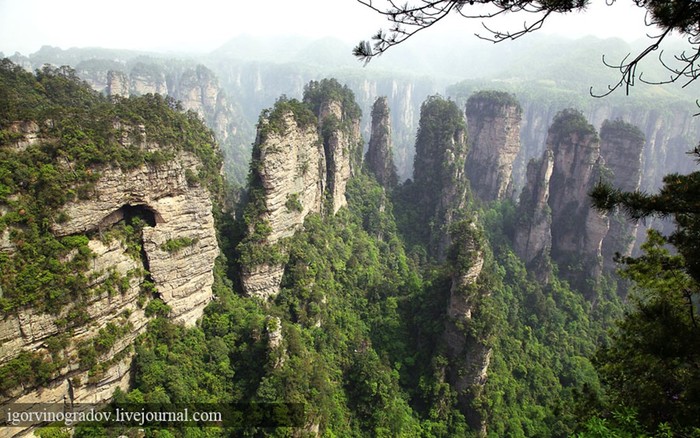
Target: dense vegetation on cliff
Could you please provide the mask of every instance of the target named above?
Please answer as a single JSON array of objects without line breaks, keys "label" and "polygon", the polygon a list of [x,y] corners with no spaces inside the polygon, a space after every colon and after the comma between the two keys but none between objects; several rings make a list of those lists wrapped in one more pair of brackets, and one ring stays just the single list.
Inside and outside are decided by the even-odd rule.
[{"label": "dense vegetation on cliff", "polygon": [[[532,279],[510,247],[508,235],[515,222],[513,205],[507,201],[484,207],[463,205],[450,232],[454,244],[443,263],[428,251],[429,239],[414,236],[407,221],[420,202],[436,202],[427,195],[437,189],[408,183],[397,188],[393,199],[370,177],[362,174],[351,179],[346,194],[349,205],[335,214],[309,215],[303,229],[286,243],[289,252],[279,294],[267,303],[240,296],[226,276],[223,261],[217,274],[217,302],[210,307],[199,329],[183,330],[159,319],[138,349],[136,387],[124,397],[129,400],[165,400],[192,403],[200,399],[234,402],[299,402],[307,404],[307,427],[329,435],[392,436],[476,436],[480,432],[470,424],[469,413],[480,412],[491,433],[500,436],[562,436],[572,434],[587,411],[586,400],[599,397],[600,382],[590,360],[615,308],[601,302],[594,310],[584,298],[556,278],[545,286]],[[472,265],[483,257],[484,267],[476,286],[474,319],[459,329],[494,351],[484,389],[466,405],[449,380],[451,342],[445,337],[452,277]],[[424,107],[423,146],[427,152],[453,144],[454,134],[464,128],[457,117],[441,117],[454,104],[436,98]],[[454,184],[461,186],[463,200],[466,184],[457,169],[464,164],[458,158],[454,174],[446,173],[443,193],[454,196]],[[455,258],[463,244],[477,238],[480,255],[472,251]],[[479,217],[484,231],[471,232],[467,217]],[[404,226],[398,227],[395,217],[401,216]],[[437,159],[435,168],[444,169]]]},{"label": "dense vegetation on cliff", "polygon": [[[608,331],[624,312],[612,281],[593,282],[585,295],[562,278],[556,265],[546,265],[546,282],[540,281],[515,254],[511,237],[522,221],[510,199],[483,204],[472,197],[463,171],[467,154],[466,126],[458,105],[435,95],[423,104],[416,146],[415,178],[387,191],[362,169],[350,177],[344,194],[348,206],[309,213],[300,229],[284,241],[284,255],[265,245],[270,225],[253,217],[265,213],[260,181],[251,176],[246,210],[235,220],[225,214],[218,222],[222,254],[215,265],[214,296],[198,326],[188,329],[167,319],[168,308],[158,299],[147,306],[148,330],[136,340],[132,389],[115,394],[115,401],[193,407],[199,403],[302,403],[305,407],[304,432],[326,436],[572,436],[637,436],[675,432],[689,435],[698,424],[697,349],[691,340],[698,336],[692,297],[697,289],[691,242],[696,233],[690,197],[678,213],[680,255],[668,254],[659,235],[651,235],[641,259],[629,259],[623,275],[635,284],[630,306],[611,336]],[[78,301],[86,279],[79,277],[90,259],[87,236],[54,237],[50,231],[64,202],[90,195],[90,185],[102,167],[113,163],[126,169],[165,162],[178,147],[197,155],[205,166],[188,174],[188,182],[208,185],[217,195],[221,191],[220,160],[210,133],[193,113],[180,112],[176,102],[154,95],[112,101],[90,91],[67,69],[45,69],[33,76],[5,62],[0,70],[0,208],[0,232],[11,228],[12,251],[0,251],[0,302],[5,314],[24,308],[56,309],[66,302]],[[353,94],[335,80],[310,83],[303,101],[282,98],[260,118],[259,136],[285,135],[284,117],[291,113],[299,126],[314,127],[322,101],[340,101],[347,117],[359,117]],[[245,296],[239,285],[241,267],[262,261],[284,264],[279,293],[269,298]],[[42,385],[63,362],[43,362],[29,353],[0,369],[1,393],[19,384]],[[300,429],[251,427],[247,429],[149,427],[147,436],[296,436]],[[128,325],[106,327],[101,337],[82,349],[81,366],[98,367],[97,353],[110,349]],[[39,141],[22,147],[18,120],[36,122]],[[661,196],[687,192],[694,178],[675,176]],[[128,243],[143,224],[133,220],[112,231]],[[560,129],[596,137],[596,133],[577,112],[576,124]],[[82,425],[75,430],[78,437],[104,436],[104,425]],[[172,254],[194,243],[183,238],[172,238],[161,247]],[[142,137],[173,147],[151,151],[127,140]],[[86,321],[76,314],[69,319],[75,328]],[[294,212],[301,207],[288,197],[286,209]],[[258,150],[252,161],[253,170],[263,162]],[[116,278],[111,284],[117,293],[121,284]],[[56,352],[64,338],[54,338]],[[77,254],[63,263],[68,252]]]},{"label": "dense vegetation on cliff", "polygon": [[[7,313],[25,306],[58,312],[64,304],[78,300],[87,287],[88,279],[84,276],[90,256],[86,236],[73,235],[58,239],[51,232],[53,224],[68,221],[60,209],[66,202],[90,198],[102,169],[112,166],[127,170],[146,165],[158,165],[172,159],[177,150],[192,152],[202,160],[203,168],[190,170],[191,181],[210,187],[213,192],[220,192],[222,186],[220,153],[215,149],[213,136],[194,113],[182,111],[177,102],[157,95],[148,95],[137,98],[110,100],[93,91],[78,79],[74,71],[65,67],[55,69],[47,66],[34,76],[4,59],[0,68],[0,203],[6,210],[0,218],[0,232],[9,231],[15,254],[0,253],[0,284],[4,293],[0,296],[0,308]],[[150,149],[141,144],[144,140],[164,146]],[[66,257],[72,250],[77,250],[78,257]]]},{"label": "dense vegetation on cliff", "polygon": [[[16,251],[12,257],[5,253],[0,254],[0,283],[4,292],[0,298],[0,307],[7,313],[26,305],[57,312],[63,304],[77,299],[86,288],[87,279],[84,275],[90,255],[85,236],[68,236],[58,240],[50,231],[53,224],[69,220],[59,210],[66,202],[89,198],[102,168],[116,165],[126,170],[145,165],[159,165],[171,160],[177,150],[192,152],[200,158],[203,165],[199,172],[190,174],[192,182],[202,183],[218,193],[222,188],[220,169],[221,157],[215,148],[212,135],[195,114],[182,112],[176,101],[156,95],[148,95],[137,98],[110,100],[94,92],[79,80],[72,69],[47,67],[33,75],[4,59],[0,68],[0,189],[0,202],[7,210],[0,218],[0,231],[10,230],[10,238]],[[165,146],[150,150],[142,145],[143,140]],[[78,250],[78,257],[65,257],[71,250]],[[34,136],[34,141],[25,140],[26,136]]]},{"label": "dense vegetation on cliff", "polygon": [[[59,228],[82,217],[66,214],[65,207],[101,198],[96,188],[104,174],[128,175],[141,169],[143,173],[163,171],[179,154],[192,154],[195,165],[181,172],[181,186],[207,188],[215,204],[220,202],[222,193],[221,158],[211,132],[194,113],[185,113],[175,101],[154,94],[130,99],[108,99],[94,92],[69,68],[44,68],[33,75],[4,59],[0,64],[0,312],[3,326],[0,398],[10,401],[28,391],[54,385],[70,374],[75,385],[94,385],[104,378],[107,370],[129,356],[132,349],[122,341],[138,334],[133,308],[122,309],[115,303],[110,315],[101,314],[100,301],[131,304],[129,296],[138,302],[138,311],[148,317],[171,310],[162,302],[150,272],[144,246],[143,229],[155,226],[154,212],[126,204],[129,194],[120,197],[116,219],[96,228],[79,228],[75,231],[59,232]],[[177,250],[197,244],[194,240],[172,235],[161,250]],[[110,261],[121,266],[105,266],[94,248],[113,248],[115,256]],[[26,340],[39,343],[24,349]],[[139,187],[138,193],[148,193],[149,187]],[[74,374],[87,374],[82,382]],[[32,332],[21,325],[26,321]]]}]

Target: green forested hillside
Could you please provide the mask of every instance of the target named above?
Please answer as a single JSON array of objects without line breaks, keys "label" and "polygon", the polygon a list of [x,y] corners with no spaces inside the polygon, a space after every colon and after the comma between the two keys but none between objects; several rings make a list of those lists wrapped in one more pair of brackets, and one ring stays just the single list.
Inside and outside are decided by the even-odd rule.
[{"label": "green forested hillside", "polygon": [[[166,397],[171,401],[196,402],[201,395],[210,400],[234,402],[300,402],[306,404],[309,429],[318,426],[323,436],[476,436],[478,432],[469,428],[456,394],[445,376],[448,355],[444,337],[453,261],[441,263],[427,256],[427,240],[412,234],[412,181],[387,194],[372,178],[360,174],[352,179],[347,192],[348,206],[333,216],[310,215],[301,231],[286,244],[290,251],[280,293],[270,304],[240,296],[220,265],[216,304],[211,305],[199,329],[181,330],[161,318],[138,348],[136,386],[126,399],[147,401]],[[492,436],[565,436],[573,433],[589,407],[581,398],[596,400],[600,395],[600,382],[590,360],[598,341],[606,338],[605,327],[620,308],[613,294],[607,294],[610,304],[601,303],[593,309],[583,297],[556,279],[544,286],[528,278],[527,272],[509,247],[508,229],[514,225],[514,206],[509,203],[480,207],[472,203],[459,214],[481,217],[486,264],[478,288],[489,291],[482,301],[471,329],[494,351],[485,389],[472,408],[483,412]],[[286,435],[293,431],[248,431],[244,433]],[[440,130],[437,118],[431,130]],[[236,264],[234,251],[228,263]]]},{"label": "green forested hillside", "polygon": [[[510,240],[518,221],[512,201],[481,204],[467,194],[447,233],[452,244],[443,260],[430,254],[428,221],[417,203],[431,196],[428,180],[409,181],[388,192],[369,176],[359,170],[347,184],[347,205],[334,214],[309,214],[302,229],[285,243],[288,253],[280,294],[269,301],[243,296],[236,277],[242,261],[237,250],[246,226],[244,219],[222,214],[218,223],[222,251],[215,268],[214,298],[197,327],[187,329],[166,319],[167,309],[151,304],[148,331],[136,339],[131,390],[114,394],[117,402],[194,406],[198,403],[303,403],[306,423],[302,428],[146,427],[144,431],[96,424],[77,426],[73,436],[315,436],[417,437],[487,436],[693,436],[697,431],[697,327],[692,307],[669,290],[697,290],[694,281],[685,274],[682,256],[670,256],[654,236],[645,248],[646,257],[630,263],[625,274],[640,290],[628,310],[619,300],[614,281],[600,280],[592,302],[559,278],[554,265],[548,283],[537,282],[514,253]],[[112,102],[89,91],[67,71],[44,70],[35,76],[3,63],[0,122],[0,202],[13,210],[2,216],[1,227],[12,225],[22,234],[21,258],[0,254],[4,314],[23,306],[54,307],[77,297],[82,266],[57,263],[63,253],[86,243],[78,237],[55,239],[48,229],[57,207],[79,195],[66,188],[85,184],[88,191],[92,166],[113,162],[127,168],[172,157],[116,146],[113,118],[144,125],[148,136],[198,154],[206,166],[202,173],[189,175],[220,190],[219,157],[210,143],[211,135],[194,115],[177,111],[177,103],[153,95]],[[465,398],[450,381],[460,372],[446,331],[450,326],[490,351],[484,382],[466,390],[473,398]],[[464,287],[474,302],[470,316],[461,320],[448,316],[455,278],[479,260],[484,264],[475,282]],[[45,139],[60,138],[60,142],[43,141],[18,153],[9,147],[16,139],[8,128],[13,121],[30,119],[40,124]],[[440,133],[428,142],[452,137],[460,128],[453,119],[427,116],[422,132]],[[22,367],[32,367],[32,357],[0,369],[3,385]],[[57,172],[51,163],[63,155],[74,164],[74,172]],[[41,436],[69,436],[60,428],[45,428]],[[40,382],[53,371],[38,367],[33,383]],[[474,412],[486,423],[485,430],[471,427]],[[299,111],[310,114],[308,103],[292,101]],[[457,184],[461,192],[469,189],[446,176],[444,185]],[[629,378],[643,371],[653,374],[652,379]],[[436,106],[451,108],[452,103],[440,100]],[[78,256],[71,263],[86,262]]]}]

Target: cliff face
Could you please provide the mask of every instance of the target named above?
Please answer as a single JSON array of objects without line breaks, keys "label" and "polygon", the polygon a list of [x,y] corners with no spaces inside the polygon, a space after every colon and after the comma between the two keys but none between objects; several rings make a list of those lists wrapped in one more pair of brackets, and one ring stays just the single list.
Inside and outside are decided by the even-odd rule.
[{"label": "cliff face", "polygon": [[[51,232],[58,238],[84,239],[90,252],[83,299],[75,300],[51,313],[26,306],[4,316],[0,321],[0,366],[17,367],[28,358],[45,363],[53,371],[39,379],[19,380],[20,385],[7,387],[0,395],[0,403],[96,403],[108,401],[117,387],[128,389],[133,340],[145,331],[152,312],[146,304],[153,293],[169,307],[168,317],[189,326],[195,323],[212,297],[214,259],[219,255],[212,210],[212,194],[204,187],[188,181],[187,173],[203,165],[200,159],[190,153],[178,151],[168,163],[145,165],[129,170],[110,166],[93,168],[93,173],[99,176],[92,184],[89,194],[61,206],[60,215],[65,219],[52,224]],[[140,146],[154,151],[166,148],[144,139]],[[76,248],[59,261],[66,264],[80,255]],[[73,172],[73,164],[66,161],[57,164],[63,172]],[[16,430],[3,432],[0,436],[12,436]]]},{"label": "cliff face", "polygon": [[529,162],[527,174],[527,182],[521,194],[518,209],[519,219],[514,232],[514,249],[541,282],[547,280],[549,257],[558,264],[561,274],[572,282],[573,286],[584,292],[588,291],[586,279],[598,279],[602,271],[602,243],[609,230],[609,220],[591,207],[588,194],[592,188],[607,172],[600,151],[599,139],[595,130],[580,113],[574,110],[564,110],[558,114],[549,130],[544,156],[541,160]]},{"label": "cliff face", "polygon": [[[585,104],[577,105],[593,126],[601,127],[606,120],[621,120],[639,128],[645,138],[642,156],[641,189],[649,192],[657,190],[661,185],[663,176],[671,172],[688,173],[694,171],[694,164],[685,153],[695,147],[695,139],[700,138],[700,122],[693,116],[691,111],[669,105],[657,108],[646,108],[635,105],[610,103],[605,100],[594,100]],[[541,157],[546,140],[547,130],[557,113],[563,108],[574,103],[547,103],[522,100],[523,116],[521,134],[522,149],[516,160],[514,167],[514,176],[516,193],[523,188],[526,164],[530,159]]]},{"label": "cliff face", "polygon": [[[603,123],[600,133],[601,144],[600,142],[601,154],[605,160],[606,166],[612,173],[611,186],[624,191],[634,191],[640,189],[642,166],[642,157],[645,140],[643,133],[635,126],[620,120],[612,121],[607,121]],[[631,255],[639,224],[629,220],[620,212],[613,212],[610,218],[610,229],[602,244],[602,252],[604,267],[607,271],[612,271],[616,268],[614,258],[616,253],[626,256]]]},{"label": "cliff face", "polygon": [[527,175],[527,182],[521,194],[518,206],[518,220],[514,232],[513,240],[514,250],[525,263],[529,271],[533,272],[538,279],[543,282],[547,280],[548,262],[552,243],[551,228],[551,212],[549,205],[550,180],[552,175],[554,162],[552,150],[546,150],[542,159],[537,161],[533,160],[528,164]]},{"label": "cliff face", "polygon": [[344,113],[343,103],[333,100],[322,101],[318,111],[319,124],[326,158],[327,180],[329,200],[332,206],[333,215],[342,207],[347,205],[345,194],[347,183],[351,176],[359,170],[360,162],[357,158],[361,152],[362,140],[360,134],[359,118],[349,119]]},{"label": "cliff face", "polygon": [[552,151],[554,163],[550,184],[549,206],[552,213],[552,259],[557,262],[563,274],[575,284],[583,285],[586,278],[598,278],[601,272],[601,243],[608,230],[608,219],[595,211],[590,205],[588,194],[596,182],[600,179],[603,169],[598,136],[595,130],[578,111],[566,110],[558,114],[549,130],[547,149]]},{"label": "cliff face", "polygon": [[462,113],[454,102],[445,100],[437,96],[429,97],[421,108],[421,119],[416,141],[416,153],[414,163],[414,187],[417,206],[424,220],[430,254],[438,260],[444,260],[450,241],[448,230],[450,225],[458,219],[459,212],[466,204],[466,181],[464,171],[464,165],[467,153],[467,139],[466,124]]},{"label": "cliff face", "polygon": [[[271,246],[276,245],[283,239],[290,236],[303,225],[304,218],[311,212],[320,213],[323,208],[326,183],[326,160],[324,148],[315,123],[304,125],[292,110],[279,107],[270,117],[261,119],[252,162],[254,177],[259,183],[259,193],[252,194],[256,198],[250,202],[260,202],[259,208],[250,212],[249,235],[255,235],[254,224],[263,223],[270,230],[262,240],[253,244]],[[244,265],[242,281],[245,292],[249,295],[266,298],[277,294],[285,265],[278,260],[249,260]],[[279,123],[279,129],[271,129],[270,123]]]},{"label": "cliff face", "polygon": [[358,171],[361,164],[361,138],[359,132],[359,110],[350,91],[333,80],[309,83],[305,91],[304,102],[279,100],[272,110],[264,112],[259,123],[251,167],[252,181],[251,194],[246,209],[247,235],[241,246],[243,271],[242,281],[246,294],[266,298],[278,294],[287,252],[284,246],[284,239],[291,236],[301,227],[307,215],[311,213],[323,213],[334,214],[347,203],[345,194],[348,179]]},{"label": "cliff face", "polygon": [[[359,80],[352,78],[348,78],[347,83],[356,92],[358,102],[365,112],[370,113],[378,96],[386,96],[388,106],[391,110],[389,115],[391,126],[391,135],[393,146],[393,158],[399,182],[412,176],[412,167],[415,156],[415,136],[420,117],[420,109],[425,97],[437,93],[440,87],[425,78],[374,78]],[[365,124],[362,131],[366,136],[371,137],[373,126]]]},{"label": "cliff face", "polygon": [[326,161],[327,177],[327,190],[333,214],[348,203],[345,197],[347,181],[360,170],[364,143],[360,133],[361,110],[355,99],[354,93],[346,86],[342,86],[334,79],[324,79],[320,81],[312,81],[305,87],[303,101],[314,113],[318,119],[318,129],[322,138]]},{"label": "cliff face", "polygon": [[[141,237],[145,258],[142,262],[154,281],[163,300],[172,310],[171,317],[190,326],[202,315],[203,309],[211,298],[214,259],[219,255],[212,212],[211,194],[203,187],[198,185],[189,186],[184,171],[198,168],[202,164],[194,155],[182,152],[169,165],[145,166],[126,172],[119,169],[104,169],[94,187],[94,198],[69,203],[62,210],[70,219],[53,225],[54,235],[61,236],[107,231],[113,225],[134,214],[142,216],[147,223],[154,225],[143,228]],[[168,252],[166,242],[174,239],[186,239],[192,243],[180,250]]]},{"label": "cliff face", "polygon": [[[397,77],[393,75],[384,76],[373,74],[359,76],[355,70],[344,70],[303,67],[296,63],[292,65],[282,65],[278,63],[258,62],[245,62],[237,59],[222,60],[209,64],[221,80],[230,97],[238,103],[249,119],[255,120],[261,109],[271,106],[277,97],[283,94],[290,96],[301,95],[308,80],[318,80],[326,76],[333,76],[353,90],[357,102],[364,114],[369,114],[378,96],[386,96],[388,105],[391,109],[392,138],[394,147],[394,160],[400,181],[411,177],[414,154],[415,135],[419,117],[420,106],[426,96],[436,93],[441,87],[434,83],[433,79],[425,77],[418,78],[409,76]],[[371,120],[365,118],[361,125],[361,133],[368,139],[371,135]]]},{"label": "cliff face", "polygon": [[393,152],[391,136],[391,123],[389,115],[389,109],[386,97],[380,97],[375,102],[372,112],[372,123],[371,134],[368,149],[365,156],[365,162],[369,170],[375,177],[381,186],[388,188],[392,188],[396,186],[398,182],[398,178],[396,168],[393,161]]},{"label": "cliff face", "polygon": [[487,91],[477,93],[470,97],[466,106],[466,112],[469,137],[469,152],[466,163],[466,173],[474,194],[484,201],[491,201],[509,197],[509,188],[512,188],[512,177],[513,163],[520,149],[520,125],[522,110],[513,96],[503,92]]}]

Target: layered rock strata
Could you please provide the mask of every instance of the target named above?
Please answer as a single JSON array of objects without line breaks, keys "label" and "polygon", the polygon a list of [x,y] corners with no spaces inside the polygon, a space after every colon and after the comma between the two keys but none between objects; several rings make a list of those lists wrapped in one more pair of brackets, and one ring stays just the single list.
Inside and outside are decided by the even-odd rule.
[{"label": "layered rock strata", "polygon": [[512,180],[513,164],[520,149],[520,124],[523,110],[513,96],[505,92],[485,91],[472,95],[467,102],[466,111],[469,140],[469,152],[466,162],[466,172],[473,193],[484,201],[492,201],[509,197],[512,189]]},{"label": "layered rock strata", "polygon": [[[212,209],[212,195],[205,187],[187,182],[187,171],[195,170],[203,164],[191,153],[179,152],[166,164],[146,165],[130,170],[113,167],[94,169],[99,175],[91,189],[89,198],[73,201],[63,206],[61,212],[65,219],[51,226],[55,236],[87,235],[91,258],[83,298],[68,304],[54,313],[45,313],[29,308],[23,308],[0,319],[0,367],[23,355],[31,355],[36,360],[60,365],[39,385],[20,385],[0,394],[0,403],[74,403],[99,403],[109,401],[116,388],[128,389],[133,340],[145,331],[149,319],[145,310],[149,298],[142,287],[151,281],[155,293],[169,308],[169,317],[186,325],[194,325],[212,296],[214,260],[219,254]],[[115,226],[138,216],[143,224],[135,251],[134,243],[112,232]],[[3,429],[1,436],[12,436],[23,429]],[[107,348],[99,341],[104,338],[114,339]],[[180,247],[173,247],[172,242],[181,242]],[[154,143],[144,147],[159,148]],[[75,257],[76,251],[65,257]]]},{"label": "layered rock strata", "polygon": [[283,241],[301,228],[307,215],[311,213],[334,214],[347,203],[345,195],[348,181],[361,167],[361,139],[359,123],[360,115],[351,92],[333,80],[310,83],[305,93],[304,102],[280,100],[272,110],[264,112],[259,123],[251,167],[252,182],[251,197],[246,208],[248,231],[241,248],[244,254],[241,279],[245,293],[265,299],[277,295],[284,270],[285,249]]},{"label": "layered rock strata", "polygon": [[[256,248],[258,244],[270,247],[276,245],[283,239],[291,236],[302,227],[305,217],[310,213],[321,213],[324,202],[324,191],[326,187],[326,161],[324,148],[315,124],[304,126],[300,124],[292,111],[285,111],[280,117],[281,129],[275,130],[269,129],[270,119],[262,119],[258,131],[258,137],[254,146],[252,166],[255,178],[259,185],[256,201],[261,203],[261,208],[251,213],[255,224],[264,223],[270,229],[263,242],[251,243],[251,248]],[[260,263],[253,261],[243,266],[242,283],[246,294],[266,298],[274,295],[278,292],[284,269],[284,264],[265,260]],[[250,228],[249,235],[255,234],[255,230]]]},{"label": "layered rock strata", "polygon": [[[103,170],[94,188],[94,198],[67,204],[63,209],[69,220],[53,225],[54,234],[61,236],[107,230],[112,225],[123,219],[136,209],[151,217],[154,226],[144,228],[142,234],[143,247],[150,272],[164,300],[172,309],[172,318],[192,326],[202,314],[203,308],[211,298],[214,261],[219,252],[214,225],[211,196],[207,189],[199,185],[189,186],[185,171],[195,169],[201,164],[197,158],[188,153],[179,153],[175,159],[166,165],[156,166],[145,165],[130,171],[113,168]],[[163,249],[167,240],[186,239],[192,243],[179,251],[169,252]]]}]

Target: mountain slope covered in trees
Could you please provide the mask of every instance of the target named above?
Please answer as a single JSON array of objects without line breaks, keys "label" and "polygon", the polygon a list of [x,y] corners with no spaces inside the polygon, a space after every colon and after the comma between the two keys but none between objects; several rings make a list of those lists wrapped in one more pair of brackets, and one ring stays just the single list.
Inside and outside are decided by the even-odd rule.
[{"label": "mountain slope covered in trees", "polygon": [[[695,310],[674,289],[696,291],[694,279],[684,274],[684,256],[670,256],[653,233],[640,260],[629,259],[624,276],[634,284],[631,308],[623,304],[624,284],[608,272],[584,275],[545,244],[542,261],[532,268],[518,256],[513,237],[541,217],[551,236],[576,226],[563,217],[572,202],[582,205],[589,199],[568,181],[564,163],[572,150],[592,151],[592,159],[577,164],[582,175],[608,176],[597,154],[597,132],[579,111],[559,112],[549,133],[552,138],[531,175],[553,194],[552,202],[534,192],[527,210],[507,197],[486,203],[471,194],[465,160],[469,155],[469,132],[461,102],[432,95],[423,102],[418,121],[412,179],[383,188],[360,163],[359,110],[354,93],[337,81],[324,79],[306,86],[300,100],[281,97],[259,119],[246,196],[232,211],[215,212],[221,254],[212,268],[214,298],[194,328],[172,322],[169,308],[151,304],[144,332],[133,340],[133,380],[114,394],[114,401],[195,407],[197,403],[298,403],[304,406],[303,424],[293,428],[146,427],[147,436],[268,436],[553,436],[620,434],[691,433],[698,427],[695,382],[697,351],[679,340],[696,338]],[[114,116],[142,122],[148,135],[197,154],[204,166],[182,170],[188,184],[210,186],[213,200],[223,197],[218,155],[196,114],[180,112],[176,102],[152,95],[111,101],[94,93],[69,70],[45,70],[34,77],[6,63],[3,84],[2,152],[13,167],[2,174],[1,201],[14,210],[3,214],[3,226],[14,227],[11,250],[2,246],[4,316],[43,305],[17,288],[48,294],[53,289],[21,280],[26,276],[46,280],[47,275],[8,276],[39,263],[36,253],[18,257],[28,244],[16,234],[33,232],[51,244],[50,224],[58,221],[68,184],[91,183],[92,167],[115,161],[122,167],[170,163],[174,157],[110,141]],[[16,120],[71,121],[70,116],[95,121],[84,135],[62,130],[57,142],[15,151],[25,137],[10,128]],[[1,370],[4,385],[21,365],[35,373],[20,384],[45,385],[60,362],[60,344],[40,361],[8,362]],[[245,276],[258,257],[272,257],[280,273],[275,293],[256,295],[244,287]],[[132,429],[95,424],[76,426],[76,436],[137,433]],[[62,238],[54,259],[77,247],[77,254],[88,256],[81,239]],[[273,243],[268,237],[280,231],[272,209],[298,220]],[[162,251],[174,254],[198,243],[181,238],[163,242]],[[59,178],[49,168],[63,156],[76,170]],[[653,379],[629,380],[626,373],[652,363]],[[107,330],[92,346],[98,354],[110,349]],[[310,188],[318,202],[312,209],[299,190]],[[159,298],[158,285],[146,279],[139,286]],[[50,304],[83,297],[53,294]],[[117,321],[112,331],[131,331],[127,322]],[[51,271],[61,265],[47,261],[36,269]],[[69,116],[43,116],[43,107]],[[301,130],[308,131],[308,144],[298,144]],[[7,402],[17,395],[3,385]],[[107,116],[89,119],[101,107]],[[283,160],[294,149],[296,162]],[[36,151],[38,159],[18,159]],[[274,189],[284,174],[283,191]],[[67,433],[59,427],[42,433]],[[83,263],[78,255],[69,263]]]}]

